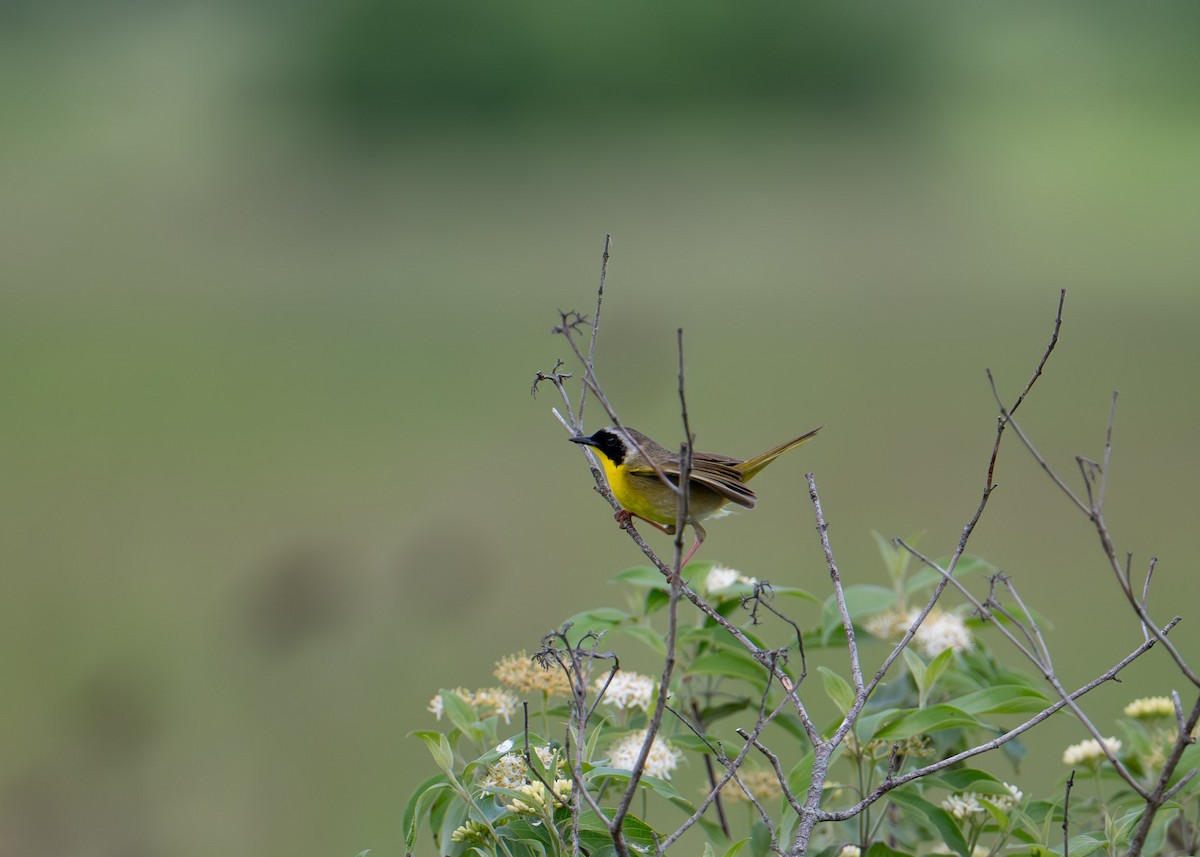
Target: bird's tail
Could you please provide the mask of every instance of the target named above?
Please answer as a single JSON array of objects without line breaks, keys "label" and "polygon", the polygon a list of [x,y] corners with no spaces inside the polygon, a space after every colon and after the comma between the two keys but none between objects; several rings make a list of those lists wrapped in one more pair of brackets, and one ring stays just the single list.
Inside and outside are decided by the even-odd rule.
[{"label": "bird's tail", "polygon": [[744,482],[749,480],[778,457],[788,451],[803,444],[814,437],[824,426],[818,427],[798,437],[788,441],[742,463],[739,468],[742,472]]}]

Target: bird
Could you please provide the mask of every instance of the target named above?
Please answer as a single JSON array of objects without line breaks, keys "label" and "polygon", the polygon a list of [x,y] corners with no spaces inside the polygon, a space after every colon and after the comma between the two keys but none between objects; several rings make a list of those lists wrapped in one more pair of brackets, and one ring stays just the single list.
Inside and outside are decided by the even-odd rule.
[{"label": "bird", "polygon": [[[639,431],[627,427],[607,426],[588,436],[582,434],[570,437],[569,441],[596,449],[610,489],[622,508],[614,516],[623,530],[635,516],[669,535],[675,535],[678,512],[678,496],[674,488],[665,484],[658,471],[677,487],[680,473],[680,454],[664,447]],[[688,481],[689,491],[686,523],[694,529],[696,541],[680,566],[689,562],[706,538],[706,531],[701,521],[730,514],[730,503],[749,509],[756,507],[758,496],[745,484],[780,456],[813,438],[824,426],[818,427],[746,460],[710,453],[694,452]]]}]

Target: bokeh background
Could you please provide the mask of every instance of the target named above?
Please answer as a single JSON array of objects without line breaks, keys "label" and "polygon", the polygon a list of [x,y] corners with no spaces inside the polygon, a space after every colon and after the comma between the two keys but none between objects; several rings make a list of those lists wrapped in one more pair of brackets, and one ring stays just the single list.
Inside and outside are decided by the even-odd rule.
[{"label": "bokeh background", "polygon": [[[1022,420],[1048,457],[1071,476],[1076,452],[1099,457],[1111,390],[1120,389],[1108,514],[1122,550],[1158,555],[1157,615],[1190,614],[1176,634],[1183,651],[1199,655],[1194,561],[1200,220],[1197,6],[637,3],[142,2],[8,2],[0,7],[0,563],[0,708],[0,853],[19,855],[401,855],[403,801],[434,768],[409,730],[433,725],[424,705],[440,686],[491,684],[491,664],[583,608],[624,602],[606,579],[640,558],[593,493],[582,461],[529,383],[566,351],[548,332],[560,309],[591,310],[604,234],[615,236],[598,372],[626,421],[666,441],[678,435],[673,331],[686,329],[691,414],[702,448],[745,456],[822,422],[823,435],[761,478],[761,509],[714,525],[705,554],[756,576],[826,591],[802,473],[816,471],[844,577],[880,583],[884,572],[869,532],[923,535],[925,550],[948,552],[977,501],[995,420],[984,367],[1011,397],[1026,379],[1049,334],[1059,288],[1069,289],[1062,343]],[[1139,642],[1090,530],[1013,442],[973,550],[1004,568],[1049,618],[1064,680],[1079,685]],[[1168,692],[1177,680],[1158,651],[1092,703],[1103,725],[1134,695]],[[1031,745],[1025,792],[1049,792],[1079,727],[1059,717]]]}]

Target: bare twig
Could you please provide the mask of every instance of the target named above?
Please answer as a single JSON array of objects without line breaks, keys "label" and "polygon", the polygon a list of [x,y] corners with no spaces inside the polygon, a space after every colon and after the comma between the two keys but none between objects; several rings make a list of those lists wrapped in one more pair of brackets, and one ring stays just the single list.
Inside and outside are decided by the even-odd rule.
[{"label": "bare twig", "polygon": [[677,331],[679,356],[679,394],[681,415],[686,441],[681,447],[675,540],[674,572],[671,576],[668,606],[668,625],[663,669],[654,710],[650,718],[643,743],[633,767],[622,799],[609,825],[610,834],[620,857],[629,857],[623,833],[623,824],[644,771],[647,758],[659,731],[668,696],[676,659],[677,620],[678,605],[682,584],[682,565],[685,539],[684,532],[689,516],[689,481],[691,473],[693,441],[687,409],[685,390],[685,367],[683,345],[683,333],[681,329]]},{"label": "bare twig", "polygon": [[815,482],[814,474],[808,472],[806,479],[808,483],[810,500],[813,506],[820,540],[829,570],[831,580],[846,636],[854,687],[857,694],[862,694],[864,690],[863,678],[853,623],[848,610],[840,576],[828,536],[828,524],[824,516]]},{"label": "bare twig", "polygon": [[[610,256],[611,234],[606,234],[602,256],[602,260],[598,286],[596,308],[594,314],[586,364],[587,371],[591,373],[594,366],[594,358],[601,314],[603,303],[604,289],[607,272],[607,267]],[[586,401],[587,384],[581,387],[579,407],[579,419],[581,429]]]},{"label": "bare twig", "polygon": [[784,697],[772,711],[764,715],[760,715],[742,748],[734,759],[719,759],[726,766],[726,771],[714,790],[710,792],[687,820],[674,832],[662,841],[658,854],[662,854],[689,829],[694,825],[713,802],[717,793],[731,780],[744,761],[745,757],[753,747],[751,739],[757,739],[768,724],[774,720],[788,701],[788,697]]},{"label": "bare twig", "polygon": [[1075,770],[1073,769],[1070,774],[1066,783],[1065,788],[1063,807],[1062,827],[1063,835],[1063,857],[1069,857],[1069,799],[1074,783]]},{"label": "bare twig", "polygon": [[1103,462],[1101,470],[1100,484],[1094,509],[1098,511],[1102,509],[1109,472],[1112,450],[1112,437],[1116,406],[1119,392],[1114,391],[1112,395],[1106,432]]},{"label": "bare twig", "polygon": [[[1058,694],[1063,703],[1068,706],[1100,746],[1118,774],[1142,797],[1147,796],[1144,789],[1128,769],[1110,749],[1099,730],[1073,701],[1057,677],[1047,645],[1033,616],[1008,578],[1002,576],[995,578],[1016,601],[1026,617],[1029,630],[997,602],[991,604],[992,609],[1008,618],[1020,627],[1030,643],[1028,647],[1016,638],[1003,623],[993,623],[999,632],[1031,662],[1037,667],[1045,679]],[[894,540],[928,566],[941,574],[944,581],[952,580],[948,572],[932,560],[905,544],[901,539]],[[960,584],[954,581],[969,600],[982,610],[982,605]]]},{"label": "bare twig", "polygon": [[[1142,593],[1141,608],[1143,613],[1148,615],[1148,595],[1155,568],[1157,564],[1157,557],[1151,555],[1144,583]],[[1141,622],[1143,635],[1148,636],[1149,630],[1145,621]]]},{"label": "bare twig", "polygon": [[[1066,706],[1066,701],[1059,700],[1036,714],[1018,726],[983,744],[973,747],[929,765],[914,770],[883,783],[868,795],[852,806],[842,810],[831,812],[816,812],[818,821],[839,821],[853,817],[893,789],[906,783],[929,775],[996,748],[1029,730]],[[1113,680],[1127,666],[1154,646],[1157,641],[1151,640],[1141,644],[1128,655],[1107,671],[1069,695],[1072,700],[1077,699],[1104,683]],[[1168,632],[1175,626],[1173,621],[1163,632]]]},{"label": "bare twig", "polygon": [[[692,714],[696,721],[696,728],[689,722],[668,706],[668,710],[670,711],[707,745],[715,756],[719,752],[703,734],[704,722],[699,704],[694,697],[691,701]],[[714,802],[720,826],[724,835],[728,838],[730,837],[730,829],[721,798],[719,792]],[[715,771],[712,762],[712,758],[708,755],[704,755],[704,761],[710,788],[716,789],[717,783]]]},{"label": "bare twig", "polygon": [[737,734],[746,740],[750,741],[753,745],[770,763],[775,773],[783,794],[789,805],[797,814],[803,813],[803,808],[791,790],[786,775],[783,770],[778,756],[765,746],[760,743],[756,737],[752,737],[742,729],[737,729]]},{"label": "bare twig", "polygon": [[757,608],[762,607],[790,626],[794,632],[801,663],[801,670],[794,683],[799,684],[807,678],[807,663],[802,631],[797,623],[778,610],[771,604],[770,599],[773,591],[768,580],[761,580],[754,584],[752,595],[743,597],[741,605],[743,609],[750,609],[753,623],[757,625]]},{"label": "bare twig", "polygon": [[[594,366],[589,363],[572,335],[580,321],[578,314],[561,313],[561,324],[553,330],[564,337],[585,370],[581,382],[590,388],[616,427],[621,428],[621,421],[600,387],[595,375]],[[713,608],[683,582],[679,593],[707,617],[719,626],[761,663],[766,664],[766,653],[739,629]],[[774,675],[780,681],[806,733],[814,743],[820,739],[817,730],[795,688],[795,683],[781,670]],[[653,565],[668,579],[673,576],[673,569],[660,558],[631,522],[625,528],[626,533]],[[591,450],[584,446],[596,489],[615,512],[622,508],[613,495]],[[592,332],[593,344],[598,333],[599,316],[592,319]],[[564,425],[573,434],[582,434],[582,424]],[[677,492],[679,487],[669,481],[657,467],[659,478]],[[563,417],[555,411],[555,416],[563,423]]]},{"label": "bare twig", "polygon": [[1184,752],[1196,740],[1193,733],[1200,721],[1200,696],[1198,696],[1186,720],[1182,725],[1161,770],[1153,788],[1146,797],[1146,808],[1131,839],[1129,857],[1138,857],[1144,846],[1158,811],[1196,774],[1196,769],[1189,770],[1174,787],[1169,787],[1169,782],[1174,775]]}]

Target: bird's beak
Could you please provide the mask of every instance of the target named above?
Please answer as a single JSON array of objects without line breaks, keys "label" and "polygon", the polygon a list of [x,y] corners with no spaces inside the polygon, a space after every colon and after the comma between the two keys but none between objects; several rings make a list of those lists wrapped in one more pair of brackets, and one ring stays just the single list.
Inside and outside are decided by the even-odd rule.
[{"label": "bird's beak", "polygon": [[568,438],[569,441],[575,443],[592,446],[597,446],[596,442],[589,436],[578,435]]}]

